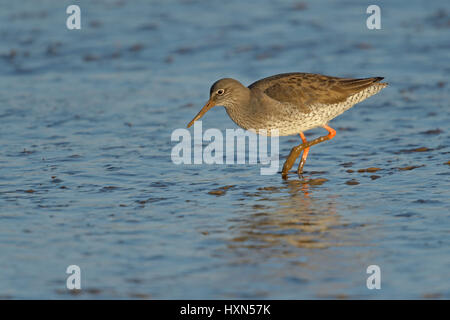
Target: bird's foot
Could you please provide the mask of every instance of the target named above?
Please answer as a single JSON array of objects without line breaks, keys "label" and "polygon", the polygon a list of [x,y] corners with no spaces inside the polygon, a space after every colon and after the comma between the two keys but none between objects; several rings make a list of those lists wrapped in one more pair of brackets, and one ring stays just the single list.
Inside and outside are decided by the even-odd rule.
[{"label": "bird's foot", "polygon": [[299,165],[297,170],[297,174],[301,177],[303,173],[303,168],[306,162],[307,157],[309,152],[309,147],[308,147],[303,150],[303,152],[302,157],[301,157]]},{"label": "bird's foot", "polygon": [[297,172],[298,176],[301,177],[303,176],[303,169],[305,162],[303,159],[304,158],[302,158],[298,167]]},{"label": "bird's foot", "polygon": [[299,156],[301,152],[304,148],[302,146],[304,145],[300,145],[292,148],[290,153],[285,162],[283,166],[282,173],[283,180],[284,179],[286,179],[288,173],[294,164],[296,160]]}]

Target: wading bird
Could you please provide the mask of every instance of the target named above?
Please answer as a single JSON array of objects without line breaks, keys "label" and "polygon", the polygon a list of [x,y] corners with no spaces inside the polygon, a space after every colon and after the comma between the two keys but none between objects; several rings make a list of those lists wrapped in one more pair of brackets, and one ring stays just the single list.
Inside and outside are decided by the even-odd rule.
[{"label": "wading bird", "polygon": [[[303,143],[297,146],[293,147],[282,169],[282,176],[285,178],[302,151],[303,153],[296,173],[301,174],[311,146],[333,138],[336,134],[335,130],[328,126],[328,122],[356,104],[377,93],[389,84],[380,82],[384,77],[376,77],[357,79],[341,78],[309,73],[288,73],[271,76],[257,81],[246,87],[236,80],[231,78],[220,79],[213,84],[210,89],[210,98],[206,104],[188,125],[188,128],[214,106],[224,106],[227,113],[234,122],[243,129],[255,131],[264,130],[269,136],[272,129],[277,129],[280,136],[299,134]],[[310,141],[305,140],[304,132],[317,127],[322,127],[328,131],[328,135]]]}]

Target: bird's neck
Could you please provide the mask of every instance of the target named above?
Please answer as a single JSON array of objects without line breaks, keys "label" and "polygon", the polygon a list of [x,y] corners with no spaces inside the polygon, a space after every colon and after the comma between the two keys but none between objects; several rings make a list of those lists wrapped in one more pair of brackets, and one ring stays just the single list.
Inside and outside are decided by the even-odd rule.
[{"label": "bird's neck", "polygon": [[227,109],[235,109],[235,110],[244,108],[250,104],[251,96],[251,91],[247,88],[243,86],[238,90],[240,91],[235,92],[231,98],[229,100],[226,106]]},{"label": "bird's neck", "polygon": [[226,107],[226,111],[229,116],[236,124],[242,128],[247,129],[253,128],[251,119],[254,115],[254,103],[252,103],[252,93],[249,88],[243,87],[243,89],[233,96],[233,99],[231,99]]}]

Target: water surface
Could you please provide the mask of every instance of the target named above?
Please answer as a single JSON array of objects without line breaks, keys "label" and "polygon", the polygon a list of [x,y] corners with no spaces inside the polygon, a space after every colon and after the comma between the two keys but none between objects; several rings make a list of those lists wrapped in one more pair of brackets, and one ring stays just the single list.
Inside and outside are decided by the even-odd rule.
[{"label": "water surface", "polygon": [[[259,1],[258,6],[240,1],[77,1],[82,11],[82,31],[70,31],[65,28],[66,8],[72,1],[40,1],[39,7],[29,1],[0,2],[0,298],[120,298],[168,299],[173,298],[291,298],[450,298],[450,233],[450,186],[449,43],[450,9],[447,1],[377,1],[382,10],[382,30],[368,30],[365,25],[367,4],[359,1],[319,1],[315,2]],[[384,76],[390,86],[329,123],[339,132],[333,140],[312,148],[301,180],[293,173],[286,182],[278,175],[260,176],[260,165],[174,165],[170,159],[172,130],[185,127],[208,98],[209,86],[220,77],[234,77],[247,84],[271,74],[296,71],[313,72],[346,77]],[[222,107],[213,109],[203,119],[203,128],[236,128]],[[72,295],[65,287],[67,265],[78,264],[82,271],[82,291]],[[382,271],[382,290],[368,290],[366,268],[375,263]],[[281,155],[285,156],[300,140],[297,136],[280,138]],[[324,129],[311,130],[308,139],[324,134]],[[357,172],[372,167],[380,168],[375,172]]]}]

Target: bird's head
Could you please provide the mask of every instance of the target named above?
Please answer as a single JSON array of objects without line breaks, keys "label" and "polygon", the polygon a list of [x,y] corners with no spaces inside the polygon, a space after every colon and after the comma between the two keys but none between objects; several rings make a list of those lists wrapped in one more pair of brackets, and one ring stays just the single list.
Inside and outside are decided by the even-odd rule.
[{"label": "bird's head", "polygon": [[243,98],[239,97],[248,95],[249,88],[247,88],[238,81],[231,78],[224,78],[217,81],[211,86],[210,91],[210,97],[208,101],[205,105],[200,111],[188,125],[188,128],[197,120],[201,118],[208,110],[215,106],[223,106],[227,108],[232,107],[238,104]]}]

